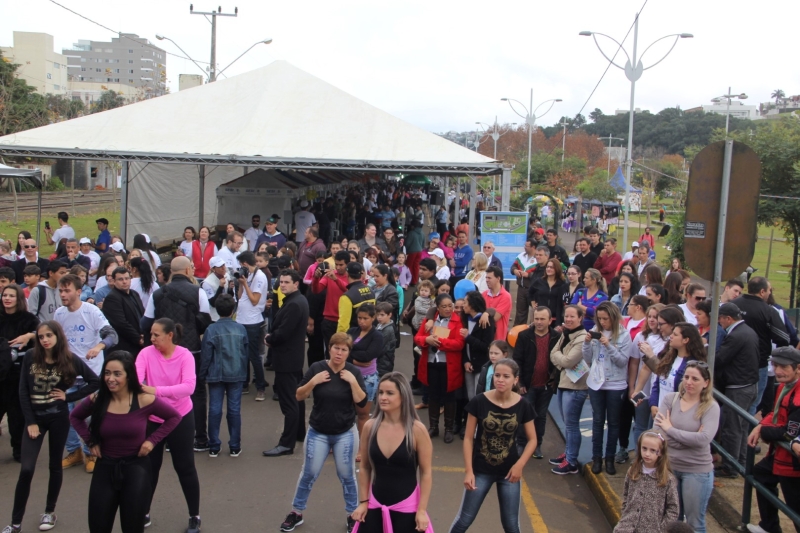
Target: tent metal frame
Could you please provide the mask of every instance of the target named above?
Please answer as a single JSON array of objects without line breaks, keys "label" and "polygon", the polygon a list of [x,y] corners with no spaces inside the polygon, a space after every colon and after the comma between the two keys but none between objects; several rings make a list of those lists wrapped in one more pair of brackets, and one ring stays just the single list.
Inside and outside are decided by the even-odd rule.
[{"label": "tent metal frame", "polygon": [[5,178],[29,181],[37,190],[37,209],[36,232],[36,238],[37,244],[40,244],[41,230],[41,222],[42,200],[43,186],[42,173],[40,169],[22,169],[10,167],[17,172],[11,173],[0,167],[0,178]]}]

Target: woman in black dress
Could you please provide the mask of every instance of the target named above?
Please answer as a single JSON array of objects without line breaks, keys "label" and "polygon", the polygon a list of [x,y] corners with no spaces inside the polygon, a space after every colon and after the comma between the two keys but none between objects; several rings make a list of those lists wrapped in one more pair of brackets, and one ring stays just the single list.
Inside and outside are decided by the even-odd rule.
[{"label": "woman in black dress", "polygon": [[[359,477],[359,505],[351,517],[358,522],[353,532],[368,533],[392,533],[433,532],[426,510],[432,486],[431,464],[432,460],[432,444],[425,425],[421,423],[417,415],[410,386],[405,376],[397,371],[383,375],[379,384],[377,404],[372,417],[365,425],[361,437],[360,454],[370,459],[363,462]],[[392,529],[384,528],[382,505],[387,507]],[[417,479],[417,469],[419,469],[419,483]]]}]

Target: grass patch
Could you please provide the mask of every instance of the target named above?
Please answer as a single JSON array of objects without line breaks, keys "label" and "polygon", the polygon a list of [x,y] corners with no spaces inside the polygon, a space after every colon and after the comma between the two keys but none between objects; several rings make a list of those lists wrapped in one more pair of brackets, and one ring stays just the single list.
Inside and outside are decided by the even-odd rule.
[{"label": "grass patch", "polygon": [[[88,237],[95,240],[99,234],[95,220],[105,218],[109,220],[109,230],[112,235],[119,234],[120,226],[120,213],[106,212],[101,212],[92,214],[71,216],[69,222],[75,231],[77,238]],[[36,239],[36,217],[21,218],[16,225],[9,222],[0,222],[0,238],[16,243],[19,232],[25,230],[30,232],[32,236]],[[55,213],[42,215],[40,252],[43,256],[47,256],[54,252],[54,246],[47,244],[44,232],[44,222],[49,221],[51,226],[54,230],[59,227]]]}]

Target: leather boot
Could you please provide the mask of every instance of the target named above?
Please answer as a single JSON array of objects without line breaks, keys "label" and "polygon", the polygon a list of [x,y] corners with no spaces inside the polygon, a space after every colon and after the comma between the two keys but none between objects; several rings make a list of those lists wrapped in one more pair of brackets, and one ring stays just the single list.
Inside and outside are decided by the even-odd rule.
[{"label": "leather boot", "polygon": [[444,407],[444,438],[443,436],[444,443],[452,443],[454,439],[454,429],[456,406],[456,402],[447,402]]},{"label": "leather boot", "polygon": [[615,475],[616,473],[615,462],[615,458],[614,456],[610,456],[605,458],[605,469],[607,474],[610,475]]},{"label": "leather boot", "polygon": [[428,430],[430,437],[437,437],[439,434],[440,405],[438,401],[433,401],[435,400],[431,399],[429,401],[428,414],[429,412],[429,430]]}]

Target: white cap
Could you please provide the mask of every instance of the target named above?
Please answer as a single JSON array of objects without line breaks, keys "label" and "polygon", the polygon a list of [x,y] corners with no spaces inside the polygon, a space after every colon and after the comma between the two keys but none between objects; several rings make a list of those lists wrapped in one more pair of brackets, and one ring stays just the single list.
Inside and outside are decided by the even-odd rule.
[{"label": "white cap", "polygon": [[211,268],[215,268],[223,266],[225,266],[225,262],[222,258],[218,257],[214,256],[216,257],[212,257],[209,261],[209,265]]},{"label": "white cap", "polygon": [[120,242],[116,242],[110,245],[111,249],[116,250],[114,251],[120,252],[124,251],[124,245]]},{"label": "white cap", "polygon": [[441,249],[437,248],[430,252],[429,251],[429,255],[433,255],[439,258],[440,259],[444,259],[445,257],[444,253]]},{"label": "white cap", "polygon": [[632,244],[632,248],[638,248],[640,246],[639,243],[640,242],[634,241]]},{"label": "white cap", "polygon": [[303,208],[308,207],[309,204],[308,201],[304,200],[302,200],[300,204],[301,207]]},{"label": "white cap", "polygon": [[151,241],[149,235],[145,234],[142,234],[142,235],[147,243],[151,243]]},{"label": "white cap", "polygon": [[91,244],[90,238],[84,237],[79,240],[79,244]]}]

